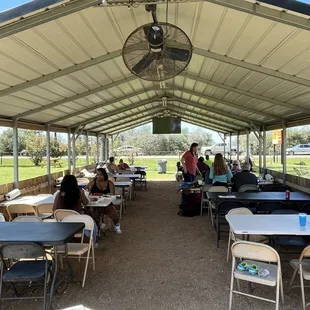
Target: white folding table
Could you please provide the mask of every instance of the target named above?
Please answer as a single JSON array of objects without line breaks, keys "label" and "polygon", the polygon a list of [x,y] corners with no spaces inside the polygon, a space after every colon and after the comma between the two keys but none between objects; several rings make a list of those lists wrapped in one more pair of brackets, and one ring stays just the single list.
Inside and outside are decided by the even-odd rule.
[{"label": "white folding table", "polygon": [[310,235],[310,216],[307,216],[307,224],[304,228],[299,225],[299,214],[269,214],[267,215],[226,215],[226,219],[230,225],[231,228],[235,234],[248,235],[290,235],[303,236]]},{"label": "white folding table", "polygon": [[5,207],[9,205],[16,204],[30,204],[36,206],[43,204],[52,204],[54,203],[54,199],[55,197],[51,195],[52,196],[37,195],[39,196],[32,195],[28,195],[30,196],[21,196],[9,201],[4,201],[0,203],[0,204],[1,207]]}]

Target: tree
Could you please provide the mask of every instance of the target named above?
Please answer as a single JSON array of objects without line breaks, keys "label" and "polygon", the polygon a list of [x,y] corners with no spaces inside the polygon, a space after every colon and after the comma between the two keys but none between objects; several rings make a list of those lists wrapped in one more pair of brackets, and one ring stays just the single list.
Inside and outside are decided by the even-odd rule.
[{"label": "tree", "polygon": [[57,158],[65,155],[67,150],[67,148],[64,144],[60,143],[58,139],[56,138],[52,138],[50,141],[50,156],[53,158]]},{"label": "tree", "polygon": [[[13,129],[11,128],[7,128],[9,129],[4,130],[0,136],[0,153],[3,154],[7,154],[11,155],[13,152]],[[25,149],[25,140],[24,135],[25,137],[25,131],[23,130],[19,130],[18,133],[19,133],[18,138],[18,150],[19,152]]]},{"label": "tree", "polygon": [[41,135],[37,135],[34,131],[27,133],[26,137],[25,138],[26,146],[30,159],[34,164],[35,166],[39,166],[41,163],[46,153],[46,141],[45,136]]}]

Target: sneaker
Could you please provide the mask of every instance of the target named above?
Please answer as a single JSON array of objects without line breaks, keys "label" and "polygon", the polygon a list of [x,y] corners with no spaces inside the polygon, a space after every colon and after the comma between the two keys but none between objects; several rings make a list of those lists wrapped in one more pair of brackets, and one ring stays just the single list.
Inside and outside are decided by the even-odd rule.
[{"label": "sneaker", "polygon": [[100,225],[100,230],[104,230],[106,225],[103,223]]},{"label": "sneaker", "polygon": [[122,232],[120,228],[120,224],[116,224],[118,225],[115,225],[114,229],[116,233],[117,234],[121,234]]}]

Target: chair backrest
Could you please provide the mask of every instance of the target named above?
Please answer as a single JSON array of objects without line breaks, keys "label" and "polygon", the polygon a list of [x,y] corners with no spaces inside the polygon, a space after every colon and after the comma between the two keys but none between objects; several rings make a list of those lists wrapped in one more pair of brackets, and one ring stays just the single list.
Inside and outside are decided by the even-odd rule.
[{"label": "chair backrest", "polygon": [[61,190],[57,190],[53,195],[55,198],[57,195],[60,191]]},{"label": "chair backrest", "polygon": [[218,212],[222,214],[228,214],[226,213],[233,209],[239,208],[244,206],[243,202],[238,201],[234,200],[232,201],[223,201],[218,204]]},{"label": "chair backrest", "polygon": [[245,184],[241,186],[238,190],[238,192],[247,192],[249,191],[254,192],[258,192],[259,190],[259,188],[254,184]]},{"label": "chair backrest", "polygon": [[37,206],[37,214],[40,215],[38,214],[49,213],[53,213],[53,203],[47,203],[45,204],[41,204]]},{"label": "chair backrest", "polygon": [[58,209],[54,211],[54,215],[57,221],[61,221],[66,217],[70,215],[81,215],[76,211],[68,209]]},{"label": "chair backrest", "polygon": [[93,219],[90,216],[82,214],[84,215],[69,215],[65,217],[62,221],[63,222],[83,223],[85,224],[84,230],[88,230],[91,231],[91,238],[92,238],[94,227],[95,224]]},{"label": "chair backrest", "polygon": [[301,262],[304,257],[310,257],[310,245],[305,248],[303,250],[300,256],[299,261]]},{"label": "chair backrest", "polygon": [[16,217],[13,221],[14,222],[42,222],[42,219],[36,216],[20,216]]},{"label": "chair backrest", "polygon": [[289,209],[279,209],[275,210],[271,213],[274,214],[297,214],[299,213],[295,210]]},{"label": "chair backrest", "polygon": [[301,212],[304,213],[310,214],[310,204],[307,204],[303,206]]},{"label": "chair backrest", "polygon": [[80,182],[84,182],[88,184],[89,183],[89,179],[87,178],[77,178],[77,181]]},{"label": "chair backrest", "polygon": [[267,202],[260,202],[257,207],[257,213],[271,213],[275,211],[276,210],[280,209],[284,209],[284,204],[280,201],[269,201],[271,202],[265,201]]},{"label": "chair backrest", "polygon": [[232,245],[231,250],[233,256],[239,258],[252,260],[256,260],[266,262],[271,262],[280,264],[280,259],[278,253],[271,247],[267,245],[261,243],[257,243],[244,241],[237,241]]},{"label": "chair backrest", "polygon": [[138,174],[142,176],[146,176],[146,172],[144,171],[138,170],[140,171],[135,171],[134,174]]},{"label": "chair backrest", "polygon": [[19,243],[7,243],[3,244],[0,248],[0,255],[2,259],[28,259],[33,258],[44,257],[46,260],[46,254],[44,248],[39,245],[40,244],[32,243],[21,243],[17,242]]},{"label": "chair backrest", "polygon": [[36,196],[47,197],[49,197],[53,195],[51,194],[39,194]]},{"label": "chair backrest", "polygon": [[239,208],[237,208],[231,209],[228,213],[228,215],[253,215],[252,211],[247,208],[243,207]]},{"label": "chair backrest", "polygon": [[203,193],[204,192],[208,192],[212,186],[211,184],[206,184],[208,185],[204,185],[202,188]]},{"label": "chair backrest", "polygon": [[228,188],[224,186],[212,186],[209,188],[209,192],[228,192]]},{"label": "chair backrest", "polygon": [[28,204],[11,204],[6,207],[6,210],[9,216],[9,220],[12,221],[12,214],[33,214],[37,215],[35,206]]}]

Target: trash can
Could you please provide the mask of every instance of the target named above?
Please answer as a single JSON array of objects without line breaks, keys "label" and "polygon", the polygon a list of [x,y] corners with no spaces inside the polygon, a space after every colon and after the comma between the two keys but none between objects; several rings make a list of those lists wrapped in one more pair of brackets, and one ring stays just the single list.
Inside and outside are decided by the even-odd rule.
[{"label": "trash can", "polygon": [[163,173],[165,174],[167,170],[167,160],[165,159],[161,159],[163,160],[158,160],[158,173],[161,173],[159,174]]}]

